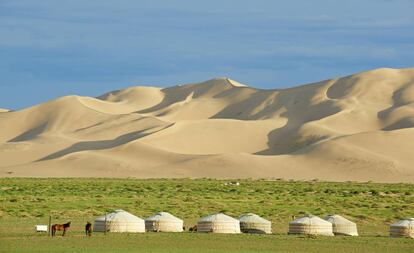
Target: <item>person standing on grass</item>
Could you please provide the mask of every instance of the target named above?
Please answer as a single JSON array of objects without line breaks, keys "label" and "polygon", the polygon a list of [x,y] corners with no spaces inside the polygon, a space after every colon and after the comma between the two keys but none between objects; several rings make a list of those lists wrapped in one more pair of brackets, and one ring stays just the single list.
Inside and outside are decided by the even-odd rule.
[{"label": "person standing on grass", "polygon": [[89,236],[90,237],[92,233],[92,224],[88,221],[86,225],[85,226],[85,232],[86,236]]}]

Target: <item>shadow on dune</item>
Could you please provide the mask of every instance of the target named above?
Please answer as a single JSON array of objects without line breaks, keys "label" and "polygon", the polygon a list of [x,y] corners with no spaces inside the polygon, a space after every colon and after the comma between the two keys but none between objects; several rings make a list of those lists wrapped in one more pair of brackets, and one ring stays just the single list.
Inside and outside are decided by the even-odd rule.
[{"label": "shadow on dune", "polygon": [[46,123],[39,126],[29,130],[10,140],[8,141],[11,142],[18,142],[30,140],[35,138],[39,135],[43,133],[46,128],[47,124]]},{"label": "shadow on dune", "polygon": [[[255,153],[258,155],[279,155],[291,153],[330,137],[326,135],[304,135],[299,132],[304,124],[331,116],[341,111],[341,107],[337,105],[335,100],[331,100],[328,96],[324,99],[320,97],[324,92],[326,85],[331,85],[333,81],[325,81],[300,87],[300,89],[270,90],[261,90],[248,94],[248,97],[236,103],[230,104],[211,118],[229,118],[243,120],[262,120],[276,118],[280,119],[283,118],[288,122],[282,127],[275,129],[268,134],[268,149]],[[318,99],[318,104],[314,101]]]},{"label": "shadow on dune", "polygon": [[[253,92],[249,91],[248,97],[236,103],[233,103],[211,117],[211,118],[216,119],[228,119],[251,120],[266,119],[270,118],[279,110],[283,107],[282,102],[276,99],[278,94],[276,91],[270,91],[258,90]],[[263,106],[263,109],[258,110],[259,106]]]},{"label": "shadow on dune", "polygon": [[[378,112],[377,117],[381,120],[385,121],[389,117],[390,117],[393,112],[399,108],[406,106],[413,105],[414,101],[405,101],[404,96],[407,91],[407,89],[412,87],[414,84],[411,82],[406,84],[399,89],[394,92],[392,98],[393,102],[392,106],[382,111]],[[387,131],[397,130],[399,129],[410,128],[414,127],[414,115],[410,114],[411,115],[406,115],[406,117],[402,118],[395,122],[383,128],[382,129],[382,130]]]},{"label": "shadow on dune", "polygon": [[[72,153],[89,150],[100,150],[112,148],[125,144],[143,137],[148,135],[154,133],[154,132],[144,132],[150,129],[144,129],[146,130],[137,131],[122,135],[112,140],[89,141],[85,141],[76,143],[69,147],[49,155],[36,161],[42,161],[49,160],[61,157],[66,155]],[[164,128],[155,132],[157,132],[169,127],[169,126]]]},{"label": "shadow on dune", "polygon": [[[175,103],[185,100],[187,96],[192,92],[190,91],[184,91],[183,93],[179,93],[182,90],[182,87],[178,86],[174,87],[168,88],[161,90],[164,94],[164,96],[163,100],[159,103],[149,108],[142,110],[136,112],[145,114],[148,113],[153,113],[160,110],[165,108]],[[178,96],[177,93],[178,93],[180,94]]]},{"label": "shadow on dune", "polygon": [[180,86],[176,86],[168,88],[163,89],[164,97],[162,101],[158,104],[149,108],[142,110],[138,111],[138,113],[153,113],[160,110],[164,109],[176,103],[182,102],[186,101],[189,96],[195,99],[206,94],[211,90],[218,86],[213,80],[209,80],[199,84],[191,84]]},{"label": "shadow on dune", "polygon": [[325,135],[305,135],[300,133],[301,128],[307,123],[325,118],[333,115],[341,111],[341,107],[337,106],[334,101],[326,100],[312,106],[310,102],[312,96],[308,96],[307,98],[301,101],[299,105],[286,107],[286,111],[280,115],[288,119],[288,120],[285,126],[275,129],[268,134],[268,149],[255,153],[258,155],[279,155],[288,154],[299,150],[305,147],[325,139],[329,137]]},{"label": "shadow on dune", "polygon": [[386,131],[390,131],[409,128],[414,128],[414,117],[410,117],[412,118],[405,118],[398,121],[388,126],[383,128],[382,130]]},{"label": "shadow on dune", "polygon": [[[161,110],[168,108],[174,104],[189,101],[193,99],[203,98],[204,97],[216,99],[226,99],[227,96],[233,95],[245,89],[251,89],[247,87],[233,87],[227,79],[213,79],[197,84],[188,84],[181,86],[176,86],[164,89],[161,91],[164,93],[164,97],[162,101],[158,104],[149,108],[142,110],[138,111],[138,113],[154,113]],[[163,114],[160,114],[156,116],[163,116]]]}]

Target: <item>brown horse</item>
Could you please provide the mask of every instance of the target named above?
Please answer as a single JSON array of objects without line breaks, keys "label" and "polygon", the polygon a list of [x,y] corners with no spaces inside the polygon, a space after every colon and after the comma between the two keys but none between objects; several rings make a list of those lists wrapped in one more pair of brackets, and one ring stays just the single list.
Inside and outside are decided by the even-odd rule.
[{"label": "brown horse", "polygon": [[62,235],[63,237],[68,229],[69,229],[71,222],[67,222],[69,223],[61,224],[56,224],[52,225],[51,229],[52,231],[52,237],[55,236],[57,230],[58,231],[63,231]]},{"label": "brown horse", "polygon": [[91,236],[92,232],[92,224],[90,222],[87,222],[86,226],[85,224],[85,232],[86,236]]}]

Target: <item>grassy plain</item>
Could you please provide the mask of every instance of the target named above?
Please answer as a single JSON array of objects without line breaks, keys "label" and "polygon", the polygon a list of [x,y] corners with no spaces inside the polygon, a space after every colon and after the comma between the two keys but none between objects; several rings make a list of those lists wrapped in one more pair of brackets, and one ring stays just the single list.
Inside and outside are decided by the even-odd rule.
[{"label": "grassy plain", "polygon": [[[394,220],[405,217],[414,216],[414,186],[410,184],[393,184],[361,183],[299,182],[276,180],[238,180],[239,186],[224,185],[229,180],[191,179],[155,179],[147,180],[125,179],[54,179],[2,178],[0,182],[0,252],[46,252],[50,251],[69,252],[239,252],[414,252],[414,240],[388,238],[388,225]],[[183,219],[186,226],[194,225],[198,218],[219,211],[236,217],[248,212],[254,212],[272,221],[274,234],[265,236],[249,235],[225,235],[184,233],[178,234],[162,233],[130,234],[109,234],[105,236],[97,233],[91,238],[82,238],[82,228],[87,220],[92,221],[93,217],[115,209],[123,209],[144,218],[158,211],[167,211]],[[340,214],[358,223],[359,231],[362,237],[354,238],[343,237],[325,238],[311,238],[286,235],[288,224],[294,214],[297,217],[307,213],[322,216],[329,214]],[[33,224],[46,224],[50,214],[54,223],[62,223],[71,220],[73,225],[67,237],[50,239],[46,235],[33,233]]]}]

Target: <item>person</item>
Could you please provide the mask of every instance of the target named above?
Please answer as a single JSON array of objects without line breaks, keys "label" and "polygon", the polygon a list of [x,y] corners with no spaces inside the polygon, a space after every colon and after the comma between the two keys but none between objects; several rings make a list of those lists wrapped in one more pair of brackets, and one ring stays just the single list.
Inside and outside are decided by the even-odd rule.
[{"label": "person", "polygon": [[92,232],[92,224],[88,221],[86,225],[85,226],[85,232],[86,236],[91,236]]}]

